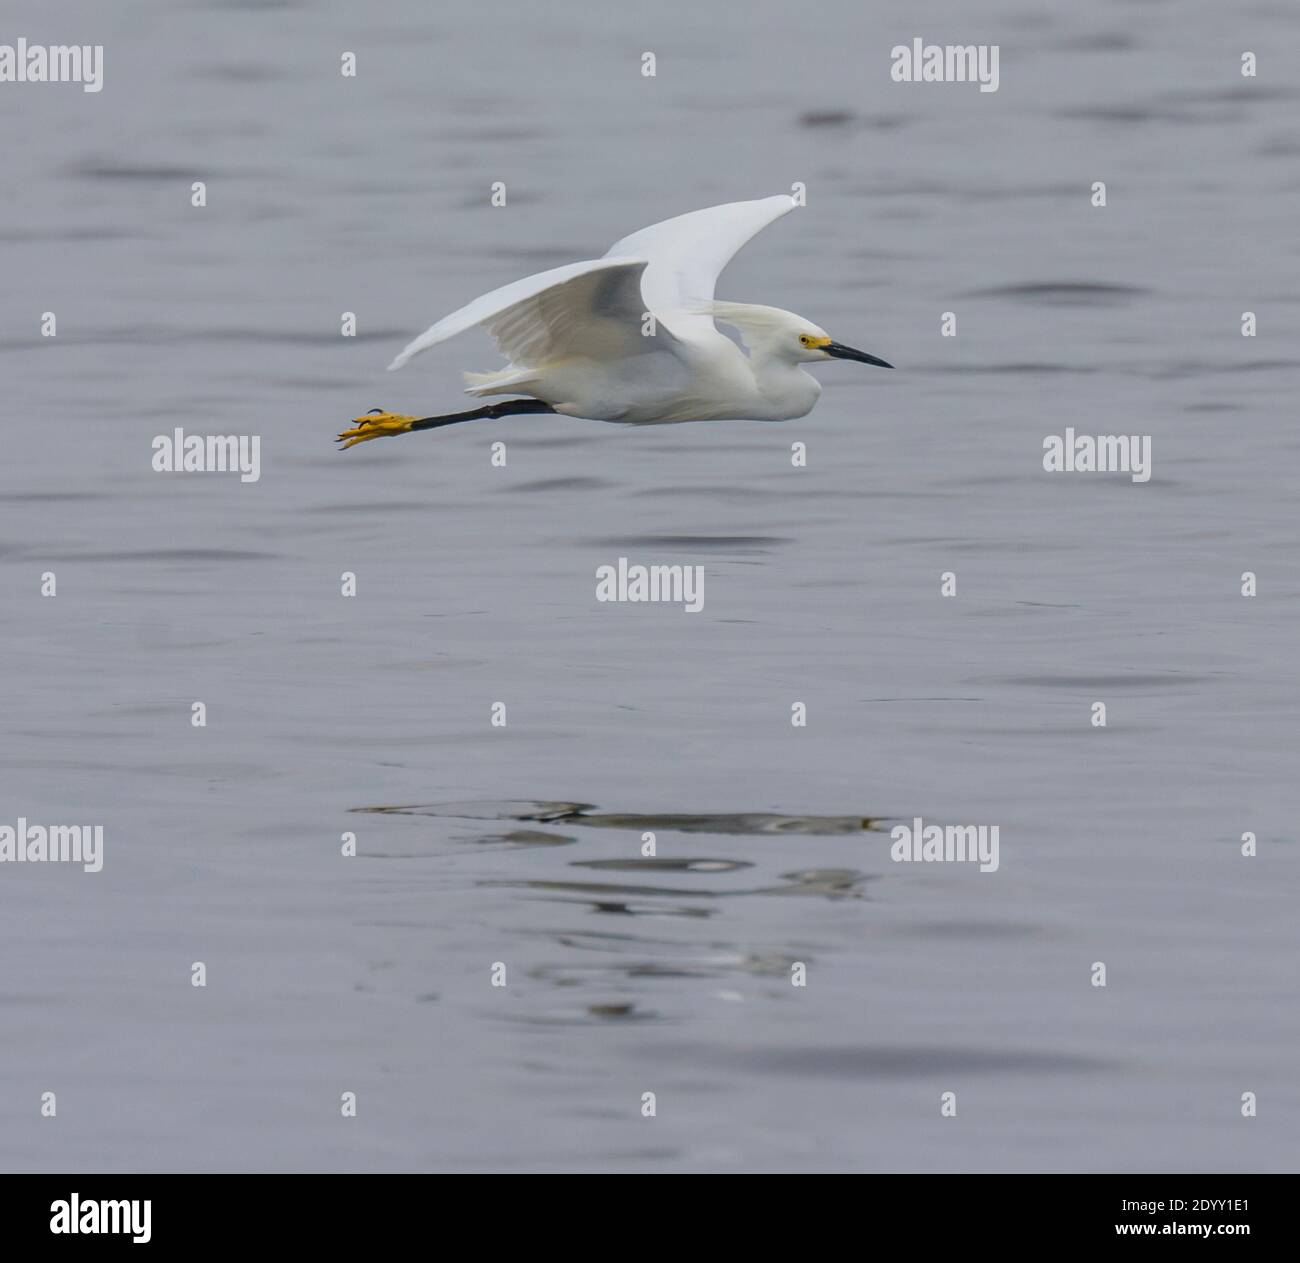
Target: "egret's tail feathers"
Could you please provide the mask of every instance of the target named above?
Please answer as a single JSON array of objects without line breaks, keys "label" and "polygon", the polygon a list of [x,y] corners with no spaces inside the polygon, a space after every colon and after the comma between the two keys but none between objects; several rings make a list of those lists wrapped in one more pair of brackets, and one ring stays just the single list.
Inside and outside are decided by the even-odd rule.
[{"label": "egret's tail feathers", "polygon": [[533,369],[511,366],[504,369],[485,372],[464,372],[462,376],[465,383],[465,393],[477,397],[484,397],[497,394],[525,392],[529,385],[536,384],[539,379],[537,372]]}]

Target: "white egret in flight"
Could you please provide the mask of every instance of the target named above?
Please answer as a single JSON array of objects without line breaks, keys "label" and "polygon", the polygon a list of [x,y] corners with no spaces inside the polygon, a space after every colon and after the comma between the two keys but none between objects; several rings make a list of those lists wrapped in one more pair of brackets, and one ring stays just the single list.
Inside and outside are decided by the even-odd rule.
[{"label": "white egret in flight", "polygon": [[[727,263],[759,230],[797,207],[792,196],[779,195],[699,210],[647,227],[620,240],[601,258],[558,267],[493,290],[442,319],[409,344],[388,367],[395,370],[429,348],[475,326],[485,326],[509,362],[505,369],[464,375],[468,395],[524,395],[464,412],[421,418],[374,410],[338,436],[343,449],[376,438],[468,421],[525,413],[547,413],[633,424],[656,424],[718,419],[787,420],[808,414],[820,396],[821,385],[801,364],[842,358],[888,368],[886,361],[834,341],[823,329],[798,315],[774,307],[714,301],[715,280]],[[733,327],[744,348],[718,330],[716,321]]]}]

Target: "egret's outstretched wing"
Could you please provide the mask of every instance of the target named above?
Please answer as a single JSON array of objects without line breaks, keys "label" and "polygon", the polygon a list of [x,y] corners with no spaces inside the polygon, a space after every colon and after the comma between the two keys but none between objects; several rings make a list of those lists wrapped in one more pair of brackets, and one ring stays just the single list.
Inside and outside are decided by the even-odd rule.
[{"label": "egret's outstretched wing", "polygon": [[683,214],[635,232],[614,244],[605,257],[635,257],[649,260],[640,284],[647,308],[682,339],[696,333],[714,331],[713,318],[702,310],[712,301],[717,278],[728,262],[760,230],[798,205],[790,195],[778,195],[767,198],[726,204]]},{"label": "egret's outstretched wing", "polygon": [[647,308],[641,292],[641,277],[647,265],[645,258],[608,256],[555,268],[509,284],[480,297],[440,320],[408,345],[388,367],[397,370],[415,355],[476,325],[485,325],[504,355],[515,365],[534,366],[579,353],[604,359],[665,349],[670,334],[656,345],[657,338],[641,337],[642,317]]}]

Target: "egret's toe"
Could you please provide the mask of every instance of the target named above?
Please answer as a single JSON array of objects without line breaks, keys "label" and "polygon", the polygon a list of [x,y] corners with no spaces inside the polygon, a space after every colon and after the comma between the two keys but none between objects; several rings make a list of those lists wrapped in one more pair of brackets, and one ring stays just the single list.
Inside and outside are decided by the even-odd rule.
[{"label": "egret's toe", "polygon": [[389,413],[380,409],[374,409],[368,413],[354,418],[354,427],[339,434],[336,438],[341,450],[372,439],[409,432],[416,417]]}]

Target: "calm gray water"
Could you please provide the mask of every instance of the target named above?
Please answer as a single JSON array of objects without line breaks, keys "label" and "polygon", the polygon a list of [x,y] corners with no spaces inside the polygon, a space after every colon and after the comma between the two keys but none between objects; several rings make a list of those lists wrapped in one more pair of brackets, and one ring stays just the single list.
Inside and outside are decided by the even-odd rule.
[{"label": "calm gray water", "polygon": [[[68,3],[8,5],[0,39],[105,44],[105,88],[0,84],[3,430],[0,470],[0,819],[104,825],[103,872],[50,864],[0,867],[0,1167],[6,1170],[1247,1171],[1295,1169],[1300,1120],[1297,1079],[1296,504],[1300,12],[1282,3],[921,4],[600,4]],[[373,405],[422,414],[460,408],[459,371],[498,363],[480,332],[439,347],[396,376],[382,370],[406,339],[470,297],[522,274],[597,254],[633,228],[700,206],[786,191],[798,180],[809,205],[763,233],[724,274],[718,296],[789,307],[900,368],[827,365],[820,406],[801,422],[641,429],[533,416],[332,450],[346,418]],[[151,439],[174,428],[262,435],[262,481],[151,472]],[[1001,89],[891,83],[888,50],[913,38],[1000,44]],[[888,827],[912,817],[1001,827],[1001,869],[892,863]],[[705,610],[596,603],[594,570],[618,559],[705,566]],[[1153,479],[1044,473],[1041,442],[1062,430],[1152,435]]]}]

